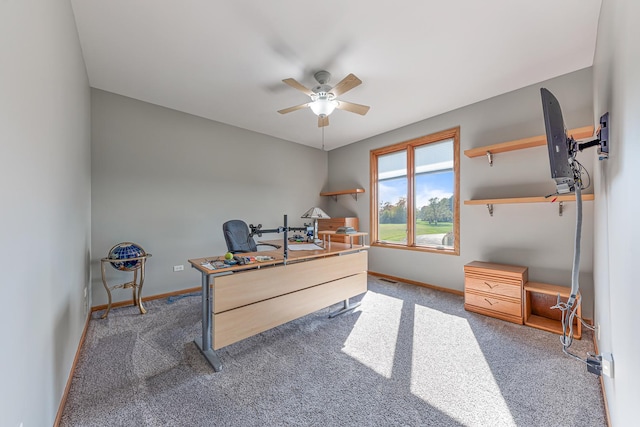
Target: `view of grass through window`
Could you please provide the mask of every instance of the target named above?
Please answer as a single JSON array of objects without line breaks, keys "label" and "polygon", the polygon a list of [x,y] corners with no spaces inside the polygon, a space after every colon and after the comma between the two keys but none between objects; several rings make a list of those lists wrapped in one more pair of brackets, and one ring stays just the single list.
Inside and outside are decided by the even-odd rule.
[{"label": "view of grass through window", "polygon": [[[442,245],[444,237],[453,230],[453,171],[439,172],[416,175],[416,196],[415,231],[417,244],[424,243],[438,245]],[[379,240],[392,243],[407,243],[407,209],[406,190],[407,186],[406,177],[379,181],[380,198],[379,219]],[[445,241],[445,247],[452,244]]]}]

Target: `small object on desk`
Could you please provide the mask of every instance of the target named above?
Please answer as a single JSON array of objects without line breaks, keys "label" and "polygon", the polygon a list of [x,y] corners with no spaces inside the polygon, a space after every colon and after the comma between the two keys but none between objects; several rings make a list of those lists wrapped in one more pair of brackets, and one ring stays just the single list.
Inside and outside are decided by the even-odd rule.
[{"label": "small object on desk", "polygon": [[255,257],[248,256],[234,255],[233,260],[234,261],[239,265],[246,265],[255,262]]},{"label": "small object on desk", "polygon": [[271,261],[275,259],[274,257],[268,256],[256,256],[255,259],[258,262],[262,262]]},{"label": "small object on desk", "polygon": [[348,226],[341,226],[336,229],[336,234],[353,234],[358,232],[352,227]]}]

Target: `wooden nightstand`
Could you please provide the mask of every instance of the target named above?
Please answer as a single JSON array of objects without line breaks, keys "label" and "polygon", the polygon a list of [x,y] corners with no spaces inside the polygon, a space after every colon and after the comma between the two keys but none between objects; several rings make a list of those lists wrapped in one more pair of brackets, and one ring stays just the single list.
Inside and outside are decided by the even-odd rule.
[{"label": "wooden nightstand", "polygon": [[519,324],[523,324],[522,296],[523,292],[523,286],[528,280],[528,267],[474,261],[464,266],[465,276],[465,284],[464,293],[465,299],[464,308],[469,311],[475,312]]}]

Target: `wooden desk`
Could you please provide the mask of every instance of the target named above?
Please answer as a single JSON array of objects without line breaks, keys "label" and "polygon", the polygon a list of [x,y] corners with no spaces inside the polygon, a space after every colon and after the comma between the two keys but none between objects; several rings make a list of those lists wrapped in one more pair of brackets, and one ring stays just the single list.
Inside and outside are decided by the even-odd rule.
[{"label": "wooden desk", "polygon": [[215,350],[288,322],[344,300],[344,308],[329,317],[335,316],[359,306],[348,303],[350,298],[367,291],[367,246],[352,248],[350,244],[333,243],[331,248],[309,251],[289,251],[285,262],[283,248],[271,251],[264,251],[241,255],[248,256],[272,256],[274,260],[213,270],[205,268],[202,264],[220,258],[215,256],[188,260],[192,267],[201,272],[202,296],[202,338],[194,341],[216,372],[222,370],[222,363]]}]

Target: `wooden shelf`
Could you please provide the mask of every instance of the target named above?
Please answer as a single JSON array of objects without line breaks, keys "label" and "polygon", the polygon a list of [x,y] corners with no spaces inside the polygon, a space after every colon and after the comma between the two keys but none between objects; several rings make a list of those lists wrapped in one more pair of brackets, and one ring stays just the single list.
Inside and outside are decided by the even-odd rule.
[{"label": "wooden shelf", "polygon": [[321,191],[320,196],[329,196],[333,197],[337,202],[337,196],[341,195],[352,194],[357,201],[357,194],[366,192],[365,191],[365,190],[361,188],[353,188],[355,189],[339,190],[340,191],[322,192]]},{"label": "wooden shelf", "polygon": [[[510,141],[469,149],[464,151],[465,155],[470,158],[483,156],[487,156],[487,152],[494,154],[546,145],[547,144],[546,135],[540,135],[538,136]],[[567,134],[573,136],[574,139],[581,139],[590,137],[594,135],[594,126],[586,126],[567,131]]]},{"label": "wooden shelf", "polygon": [[[575,202],[575,195],[558,195],[560,196],[543,197],[545,196],[527,197],[506,198],[484,199],[479,199],[465,200],[463,204],[468,205],[508,204],[531,203],[541,203],[564,202]],[[583,194],[582,197],[583,201],[594,201],[594,194]]]},{"label": "wooden shelf", "polygon": [[[524,285],[524,324],[528,326],[558,334],[562,334],[561,313],[559,309],[551,309],[549,308],[557,303],[557,295],[560,295],[562,301],[566,302],[570,295],[570,288],[551,284],[534,282],[526,282]],[[578,318],[575,318],[573,328],[573,335],[575,339],[581,339],[582,325]],[[577,307],[577,317],[581,317],[581,306]]]},{"label": "wooden shelf", "polygon": [[321,191],[320,196],[334,196],[347,194],[351,194],[364,193],[365,191],[364,189],[360,188],[356,188],[354,189],[342,190],[338,191],[326,192],[322,192]]}]

